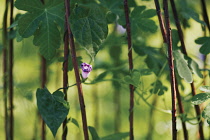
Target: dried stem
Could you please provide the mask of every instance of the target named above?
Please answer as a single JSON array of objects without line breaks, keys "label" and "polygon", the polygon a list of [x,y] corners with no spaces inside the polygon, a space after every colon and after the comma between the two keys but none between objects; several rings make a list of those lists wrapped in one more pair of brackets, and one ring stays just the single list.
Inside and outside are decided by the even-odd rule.
[{"label": "dried stem", "polygon": [[[14,107],[13,102],[13,39],[10,39],[9,42],[9,74],[8,72],[9,76],[9,81],[8,79],[9,85],[9,110],[10,108],[9,112],[10,116],[9,120],[9,124],[10,140],[13,140],[14,138],[14,116],[13,111]],[[12,0],[10,0],[10,26],[13,22],[13,13],[14,1]],[[13,28],[11,28],[10,31],[11,33],[13,30]]]},{"label": "dried stem", "polygon": [[65,0],[65,5],[66,13],[65,18],[67,26],[69,40],[71,53],[72,61],[74,69],[76,80],[76,81],[78,92],[79,99],[81,111],[83,127],[84,137],[85,140],[89,140],[87,124],[86,112],[85,108],[85,104],[83,95],[82,86],[79,73],[79,69],[77,64],[76,55],[75,45],[73,35],[71,30],[70,27],[68,20],[68,18],[70,14],[70,2],[69,0]]},{"label": "dried stem", "polygon": [[[176,8],[174,1],[175,0],[170,0],[171,5],[175,21],[178,32],[179,37],[181,44],[182,51],[186,56],[188,55],[186,49],[184,41],[183,34],[179,20]],[[195,107],[195,110],[198,117],[199,125],[199,131],[200,139],[204,140],[202,139],[204,139],[204,135],[202,125],[203,127],[203,122],[199,120],[201,120],[200,116],[201,118],[201,113],[200,109],[198,105],[193,106]],[[190,84],[191,86],[192,94],[193,96],[196,95],[196,91],[194,85],[194,81]]]},{"label": "dried stem", "polygon": [[[132,52],[132,48],[131,33],[130,25],[129,14],[128,1],[126,0],[124,0],[124,8],[126,23],[127,41],[128,39],[128,56],[129,68],[130,72],[132,71],[133,67]],[[133,127],[133,115],[134,99],[134,86],[130,84],[129,86],[130,90],[130,105],[129,114],[130,130],[130,140],[134,140]]]},{"label": "dried stem", "polygon": [[176,121],[176,87],[175,89],[176,85],[175,79],[174,66],[173,58],[172,43],[171,32],[169,16],[168,7],[168,0],[164,0],[163,2],[164,8],[165,19],[166,29],[167,36],[168,52],[168,59],[170,72],[171,84],[171,90],[172,106],[172,136],[173,140],[176,140],[177,138]]},{"label": "dried stem", "polygon": [[7,26],[8,10],[8,5],[9,1],[7,0],[5,0],[5,7],[6,7],[4,12],[3,23],[3,47],[4,45],[3,50],[3,63],[2,61],[3,65],[3,94],[4,100],[3,98],[4,104],[4,115],[5,119],[4,121],[5,135],[5,139],[8,140],[8,116],[7,103],[7,99],[8,83],[8,65],[7,67],[8,61],[8,40],[7,35],[8,37],[7,30]]}]

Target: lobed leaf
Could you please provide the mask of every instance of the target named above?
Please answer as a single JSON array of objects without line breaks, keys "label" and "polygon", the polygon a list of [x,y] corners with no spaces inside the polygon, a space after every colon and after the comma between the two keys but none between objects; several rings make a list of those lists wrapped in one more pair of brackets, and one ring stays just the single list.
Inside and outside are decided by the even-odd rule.
[{"label": "lobed leaf", "polygon": [[106,21],[105,15],[98,5],[92,4],[90,5],[85,5],[87,6],[81,5],[77,6],[72,13],[69,20],[71,25],[71,27],[73,34],[76,39],[86,50],[92,57],[95,57],[100,48],[101,43],[106,39],[108,33],[108,29]]},{"label": "lobed leaf", "polygon": [[128,84],[130,84],[136,87],[138,87],[139,83],[140,76],[140,72],[137,70],[133,70],[131,74],[132,75],[128,75],[124,77],[124,82]]},{"label": "lobed leaf", "polygon": [[57,91],[52,94],[49,92],[47,88],[43,88],[43,89],[38,88],[36,92],[37,104],[39,112],[47,125],[50,129],[52,133],[54,136],[54,138],[56,134],[58,129],[68,114],[69,110],[69,103],[64,100],[64,95],[61,91]]},{"label": "lobed leaf", "polygon": [[21,37],[26,38],[30,37],[30,36],[34,35],[34,39],[33,41],[34,45],[39,46],[40,46],[40,52],[46,59],[51,60],[55,55],[56,51],[59,47],[61,41],[60,32],[58,28],[58,24],[63,30],[64,22],[64,6],[63,1],[57,0],[52,0],[49,4],[49,2],[44,5],[42,4],[40,0],[16,0],[15,4],[16,8],[20,9],[28,12],[24,15],[19,18],[18,23],[18,32]]},{"label": "lobed leaf", "polygon": [[205,55],[209,54],[210,52],[210,46],[209,48],[210,44],[210,37],[202,37],[197,39],[196,38],[195,43],[200,44],[202,44],[200,50],[199,49],[200,53],[201,53]]}]

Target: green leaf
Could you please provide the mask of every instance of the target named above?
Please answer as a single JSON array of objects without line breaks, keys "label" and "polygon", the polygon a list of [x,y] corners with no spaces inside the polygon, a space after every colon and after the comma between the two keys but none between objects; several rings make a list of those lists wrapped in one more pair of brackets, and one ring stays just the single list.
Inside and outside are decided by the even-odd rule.
[{"label": "green leaf", "polygon": [[210,102],[205,108],[203,112],[202,113],[202,117],[206,119],[207,119],[207,123],[210,124]]},{"label": "green leaf", "polygon": [[201,86],[199,89],[204,92],[209,92],[210,94],[210,86]]},{"label": "green leaf", "polygon": [[173,55],[174,53],[174,55],[176,66],[176,68],[180,77],[185,79],[186,82],[191,83],[192,83],[193,79],[191,71],[188,66],[188,64],[186,60],[184,59],[184,55],[178,50],[176,51],[174,51]]},{"label": "green leaf", "polygon": [[97,76],[94,80],[94,82],[98,82],[104,79],[104,77],[109,73],[106,71],[102,73]]},{"label": "green leaf", "polygon": [[79,128],[79,124],[77,120],[73,118],[70,118],[70,122],[71,122]]},{"label": "green leaf", "polygon": [[94,127],[88,126],[88,128],[91,134],[92,138],[92,140],[100,140],[100,139]]},{"label": "green leaf", "polygon": [[201,51],[199,52],[205,55],[209,54],[210,52],[210,46],[209,48],[210,44],[210,37],[202,37],[197,39],[196,38],[195,43],[199,44],[203,44],[202,45],[199,51]]},{"label": "green leaf", "polygon": [[199,93],[201,94],[196,94],[196,95],[192,97],[192,102],[191,100],[192,104],[196,105],[200,104],[204,102],[210,98],[210,93]]},{"label": "green leaf", "polygon": [[101,138],[100,140],[122,140],[129,136],[129,132],[126,132],[122,133],[118,133],[107,136]]},{"label": "green leaf", "polygon": [[201,78],[203,78],[203,76],[199,68],[199,66],[194,60],[190,59],[189,63],[190,61],[190,66],[193,71],[193,73],[194,73]]},{"label": "green leaf", "polygon": [[124,79],[125,83],[130,84],[136,87],[138,87],[139,83],[140,76],[140,72],[137,70],[133,70],[130,77],[130,75],[125,76]]},{"label": "green leaf", "polygon": [[153,33],[156,32],[158,27],[157,27],[156,23],[152,20],[150,18],[155,16],[156,15],[156,11],[153,9],[144,10],[147,8],[144,6],[138,6],[134,8],[134,9],[131,13],[131,29],[134,33],[134,35],[137,29],[135,28],[138,28],[145,32],[149,32]]},{"label": "green leaf", "polygon": [[47,125],[50,129],[55,138],[55,136],[59,127],[62,123],[68,114],[69,110],[69,103],[64,100],[64,95],[61,91],[57,91],[52,94],[49,92],[47,88],[43,88],[43,89],[38,88],[36,92],[37,104],[39,112]]},{"label": "green leaf", "polygon": [[151,84],[152,87],[153,85],[153,87],[150,91],[151,94],[156,94],[160,96],[164,94],[166,90],[167,92],[168,88],[167,87],[163,85],[161,81],[157,80],[157,81]]},{"label": "green leaf", "polygon": [[49,60],[53,58],[56,52],[56,49],[58,49],[61,41],[60,32],[58,29],[58,24],[63,30],[64,22],[64,5],[63,1],[57,0],[53,0],[49,3],[47,3],[43,5],[40,0],[16,0],[15,5],[17,9],[27,11],[27,13],[19,18],[18,23],[18,31],[20,35],[24,38],[27,38],[33,35],[34,35],[34,39],[33,41],[34,45],[39,46],[40,46],[40,52],[45,58]]},{"label": "green leaf", "polygon": [[92,57],[92,59],[96,55],[100,48],[101,43],[106,39],[108,32],[108,27],[106,21],[105,15],[98,5],[92,4],[90,5],[80,5],[76,7],[75,8],[72,13],[70,17],[70,21],[71,27],[73,34],[76,39],[86,50]]}]

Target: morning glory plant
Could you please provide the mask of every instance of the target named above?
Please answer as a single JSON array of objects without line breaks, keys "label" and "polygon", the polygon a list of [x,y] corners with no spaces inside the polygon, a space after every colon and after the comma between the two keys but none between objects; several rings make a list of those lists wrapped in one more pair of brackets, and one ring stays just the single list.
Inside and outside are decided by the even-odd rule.
[{"label": "morning glory plant", "polygon": [[92,70],[92,65],[91,65],[87,63],[82,63],[80,66],[82,70],[82,77],[83,79],[87,79],[89,75]]}]

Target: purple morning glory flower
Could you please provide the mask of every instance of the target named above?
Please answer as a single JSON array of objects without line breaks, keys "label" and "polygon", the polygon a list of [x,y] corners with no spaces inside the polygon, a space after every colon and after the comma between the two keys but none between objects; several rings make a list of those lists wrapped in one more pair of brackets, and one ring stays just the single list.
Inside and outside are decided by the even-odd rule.
[{"label": "purple morning glory flower", "polygon": [[89,75],[92,70],[92,65],[86,63],[82,63],[80,66],[82,70],[82,76],[84,79],[88,78]]}]

